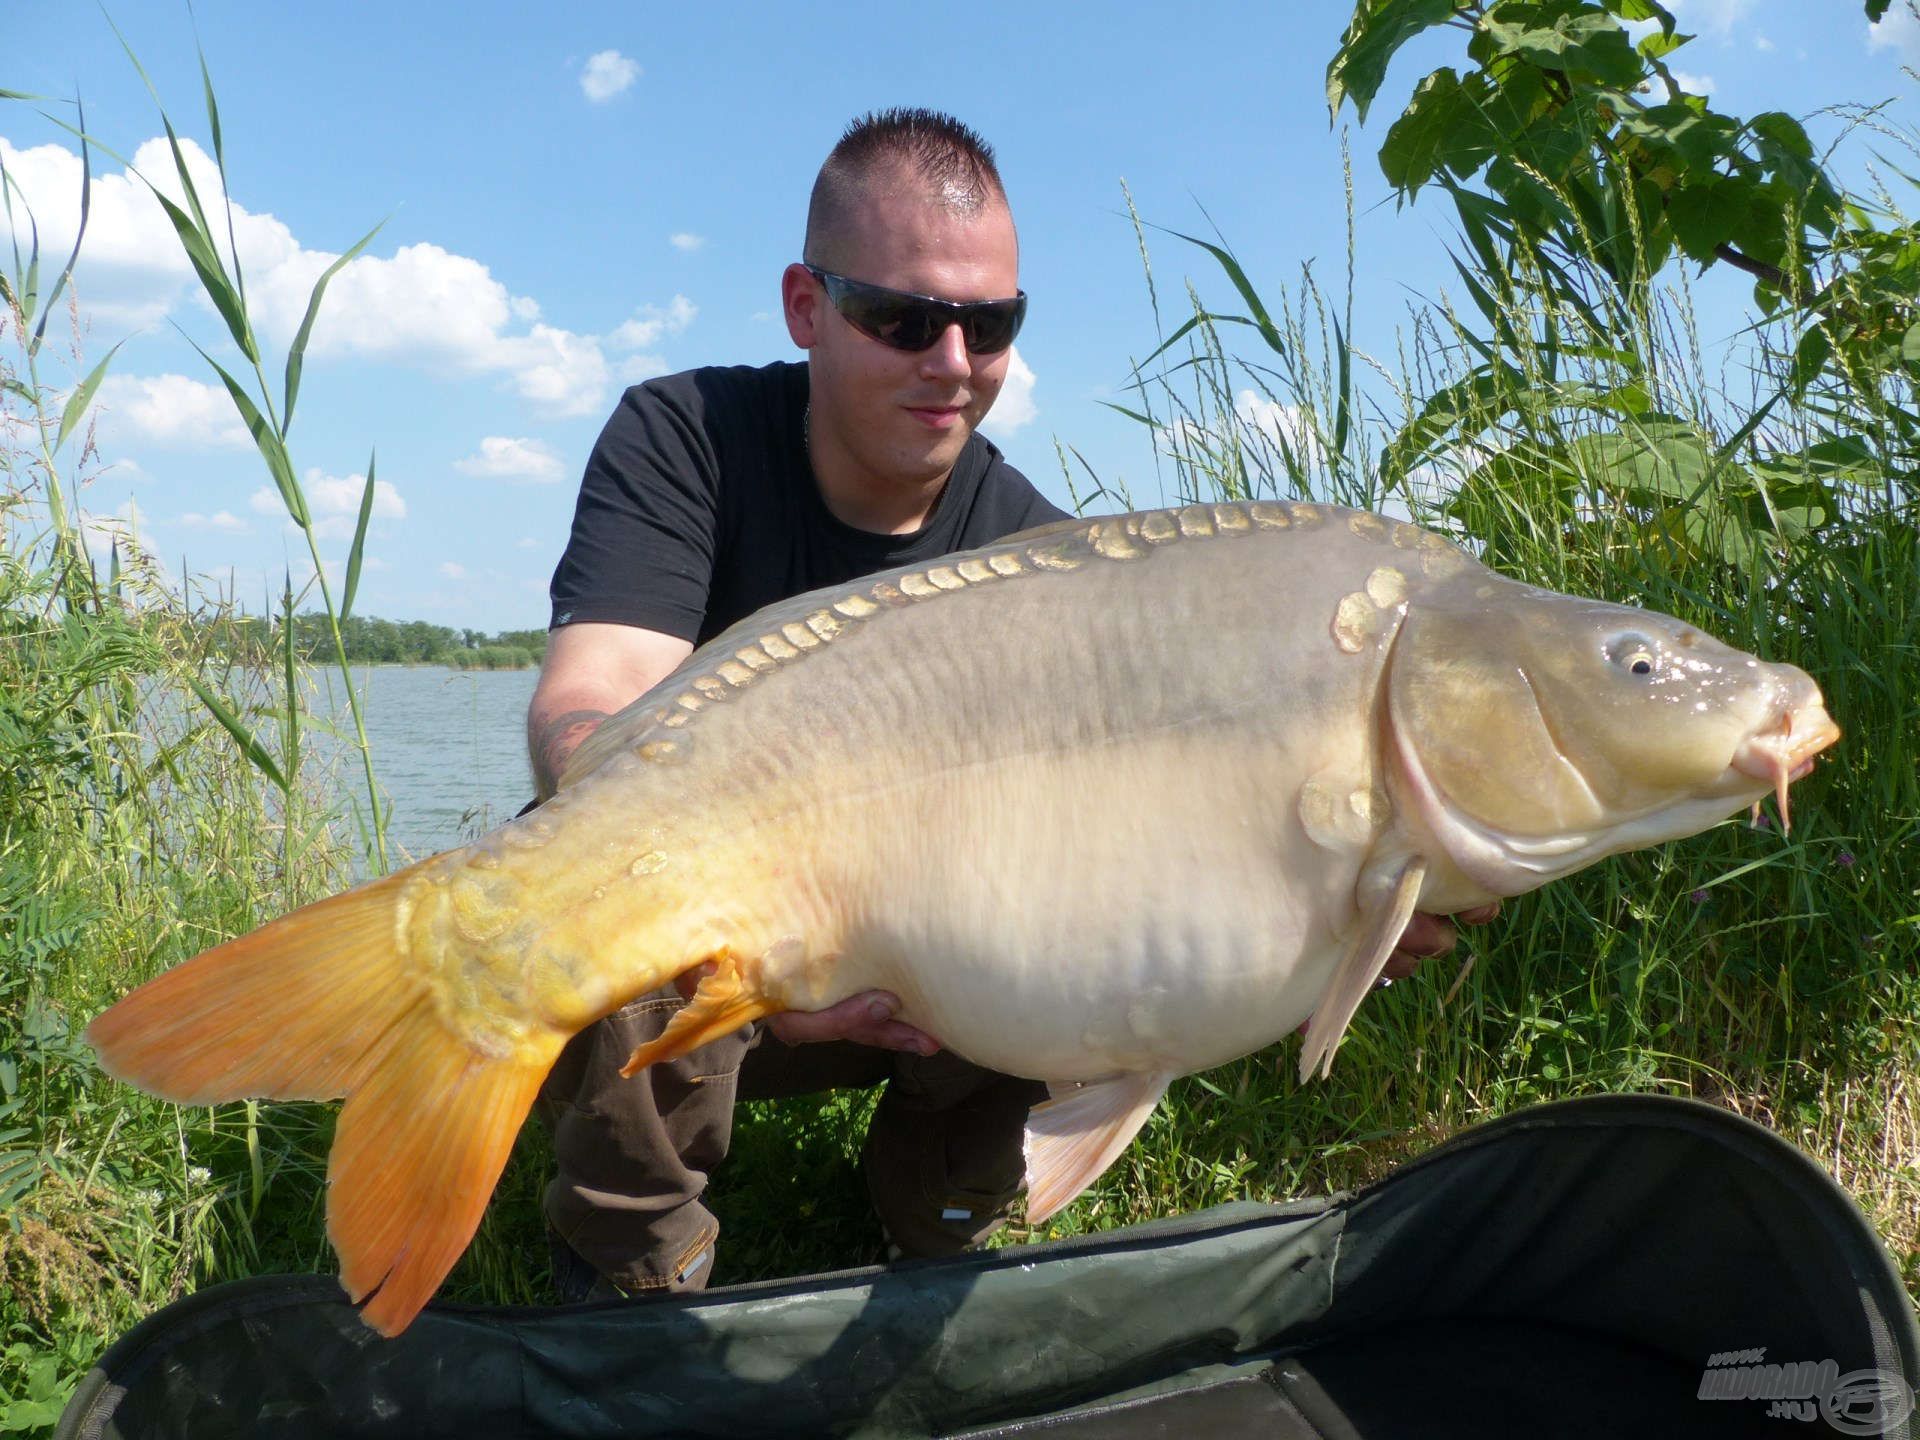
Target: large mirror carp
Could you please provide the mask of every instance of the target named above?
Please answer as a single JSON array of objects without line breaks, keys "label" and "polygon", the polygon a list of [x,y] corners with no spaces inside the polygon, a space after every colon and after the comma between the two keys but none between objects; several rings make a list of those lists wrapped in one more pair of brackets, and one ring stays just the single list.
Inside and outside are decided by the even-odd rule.
[{"label": "large mirror carp", "polygon": [[1139,1130],[1170,1080],[1270,1045],[1309,1019],[1301,1073],[1322,1070],[1412,912],[1456,912],[1530,890],[1614,853],[1695,833],[1786,788],[1839,733],[1807,674],[1735,651],[1676,619],[1518,584],[1415,526],[1330,506],[1254,501],[1074,521],[769,608],[714,640],[582,745],[550,802],[469,845],[298,911],[163,973],[98,1017],[87,1032],[110,1073],[181,1103],[346,1097],[329,1165],[328,1231],[367,1322],[390,1335],[409,1323],[466,1247],[540,1083],[567,1039],[596,1018],[711,961],[693,999],[630,1071],[781,1009],[817,1009],[871,987],[895,992],[905,1019],[975,1063],[1053,1084],[1028,1129],[1029,1216],[1041,1221],[1088,1185]]}]

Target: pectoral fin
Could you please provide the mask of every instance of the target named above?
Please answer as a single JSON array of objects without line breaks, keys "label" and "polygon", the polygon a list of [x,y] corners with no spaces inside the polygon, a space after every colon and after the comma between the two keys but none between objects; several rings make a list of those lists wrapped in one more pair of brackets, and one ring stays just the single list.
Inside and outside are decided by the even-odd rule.
[{"label": "pectoral fin", "polygon": [[1072,1201],[1114,1161],[1147,1120],[1175,1074],[1171,1072],[1132,1073],[1055,1092],[1054,1097],[1030,1112],[1025,1135],[1028,1222],[1041,1224]]},{"label": "pectoral fin", "polygon": [[1302,1082],[1312,1077],[1316,1069],[1323,1078],[1330,1070],[1334,1050],[1358,1007],[1375,983],[1414,912],[1426,868],[1425,861],[1416,857],[1405,864],[1385,901],[1356,928],[1355,938],[1338,966],[1308,1025],[1299,1071]]},{"label": "pectoral fin", "polygon": [[712,958],[715,969],[702,977],[691,1001],[676,1014],[657,1038],[637,1048],[622,1068],[621,1075],[629,1078],[648,1065],[676,1058],[764,1016],[787,1008],[768,999],[741,975],[738,959],[725,949]]}]

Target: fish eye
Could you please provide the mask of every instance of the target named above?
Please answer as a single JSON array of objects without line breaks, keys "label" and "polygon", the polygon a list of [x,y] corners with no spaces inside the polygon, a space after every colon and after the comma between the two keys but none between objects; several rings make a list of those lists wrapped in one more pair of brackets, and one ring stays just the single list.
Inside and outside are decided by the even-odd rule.
[{"label": "fish eye", "polygon": [[1611,662],[1637,676],[1651,676],[1656,667],[1656,657],[1653,647],[1642,637],[1635,634],[1616,638],[1608,647],[1608,655]]}]

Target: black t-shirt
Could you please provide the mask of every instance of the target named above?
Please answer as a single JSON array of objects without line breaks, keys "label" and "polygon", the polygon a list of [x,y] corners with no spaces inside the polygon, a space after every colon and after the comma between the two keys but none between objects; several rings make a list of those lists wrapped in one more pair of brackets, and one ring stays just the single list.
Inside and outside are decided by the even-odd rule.
[{"label": "black t-shirt", "polygon": [[588,460],[569,542],[552,580],[553,627],[581,621],[632,624],[701,644],[744,616],[792,595],[986,543],[1064,517],[978,433],[970,437],[933,512],[919,531],[901,536],[858,531],[834,517],[821,497],[807,459],[803,426],[810,388],[805,364],[778,362],[767,367],[708,367],[661,378],[627,390]]}]

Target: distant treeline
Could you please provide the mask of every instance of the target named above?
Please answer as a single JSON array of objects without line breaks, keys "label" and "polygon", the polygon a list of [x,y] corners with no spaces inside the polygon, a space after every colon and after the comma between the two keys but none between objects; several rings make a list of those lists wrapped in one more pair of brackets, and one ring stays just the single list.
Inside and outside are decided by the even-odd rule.
[{"label": "distant treeline", "polygon": [[[540,629],[502,631],[491,635],[474,629],[455,629],[420,621],[394,621],[378,617],[354,615],[340,623],[348,661],[356,663],[434,664],[466,669],[506,669],[538,666],[544,657],[548,632]],[[277,652],[282,643],[279,619],[232,615],[215,622],[215,647],[236,654],[255,656]],[[294,647],[302,657],[327,664],[335,658],[325,615],[303,612],[294,617]]]}]

